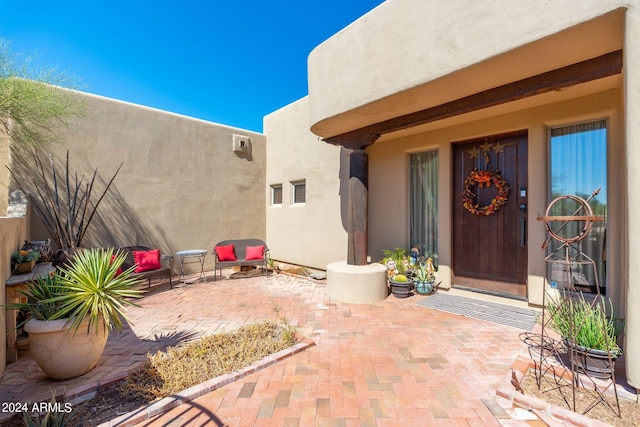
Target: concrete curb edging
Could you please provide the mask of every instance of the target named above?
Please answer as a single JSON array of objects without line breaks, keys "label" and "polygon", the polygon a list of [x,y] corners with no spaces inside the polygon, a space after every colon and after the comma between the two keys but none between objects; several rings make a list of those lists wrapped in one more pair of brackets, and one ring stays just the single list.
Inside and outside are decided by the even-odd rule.
[{"label": "concrete curb edging", "polygon": [[143,367],[143,362],[138,362],[125,371],[117,371],[94,382],[90,382],[76,387],[65,392],[62,396],[62,401],[71,403],[75,405],[83,402],[91,398],[96,394],[98,389],[109,386],[122,380],[133,374],[140,372]]},{"label": "concrete curb edging", "polygon": [[519,356],[512,365],[510,371],[507,375],[504,383],[499,386],[497,390],[497,395],[511,402],[523,407],[532,409],[534,412],[539,411],[544,414],[553,416],[554,418],[569,422],[574,425],[580,427],[611,427],[610,425],[564,408],[547,403],[542,400],[535,397],[522,394],[512,385],[511,380],[512,371],[515,374],[517,379],[520,383],[528,371],[535,368],[535,361]]},{"label": "concrete curb edging", "polygon": [[[167,397],[149,405],[143,406],[133,411],[101,424],[97,427],[126,427],[133,426],[170,410],[182,404],[193,400],[203,395],[272,365],[290,356],[294,355],[314,346],[315,342],[305,338],[302,342],[273,354],[240,370],[228,374],[224,374],[189,388],[176,395]],[[119,379],[124,379],[126,375],[121,378]]]}]

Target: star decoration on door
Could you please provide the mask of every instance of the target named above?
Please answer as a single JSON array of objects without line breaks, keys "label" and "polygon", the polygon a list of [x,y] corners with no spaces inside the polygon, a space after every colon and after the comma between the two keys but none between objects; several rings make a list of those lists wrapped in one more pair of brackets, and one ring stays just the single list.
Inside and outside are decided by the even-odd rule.
[{"label": "star decoration on door", "polygon": [[506,145],[499,142],[496,142],[492,149],[496,153],[504,153],[504,149],[506,146]]},{"label": "star decoration on door", "polygon": [[471,159],[473,159],[477,158],[481,150],[476,147],[473,148],[468,150],[467,151]]},{"label": "star decoration on door", "polygon": [[494,144],[491,143],[487,141],[485,141],[485,143],[481,145],[480,144],[480,149],[481,147],[483,153],[488,153],[491,149]]}]

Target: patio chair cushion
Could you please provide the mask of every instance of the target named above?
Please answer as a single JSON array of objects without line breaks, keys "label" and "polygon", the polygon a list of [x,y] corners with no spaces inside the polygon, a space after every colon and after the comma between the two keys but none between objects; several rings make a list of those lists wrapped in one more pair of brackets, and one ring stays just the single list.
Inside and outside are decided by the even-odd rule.
[{"label": "patio chair cushion", "polygon": [[[116,273],[116,277],[123,273],[122,267],[122,263],[120,267],[119,266]],[[111,256],[111,262],[112,264],[117,256],[117,254],[116,256],[115,254]]]},{"label": "patio chair cushion", "polygon": [[260,246],[247,246],[246,251],[246,260],[259,260],[264,259],[264,246],[262,245]]},{"label": "patio chair cushion", "polygon": [[229,245],[217,246],[214,248],[219,261],[236,261],[237,259],[235,252],[234,245]]},{"label": "patio chair cushion", "polygon": [[139,273],[147,271],[157,270],[162,268],[160,261],[160,249],[153,249],[148,251],[133,251],[134,260],[137,266],[135,270],[136,273]]}]

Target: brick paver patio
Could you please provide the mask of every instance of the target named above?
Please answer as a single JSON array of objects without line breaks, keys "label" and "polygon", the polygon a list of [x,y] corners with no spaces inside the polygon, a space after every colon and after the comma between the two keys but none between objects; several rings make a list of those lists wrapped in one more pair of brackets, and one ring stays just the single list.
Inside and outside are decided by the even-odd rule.
[{"label": "brick paver patio", "polygon": [[298,327],[298,332],[316,343],[310,348],[140,424],[144,426],[415,426],[528,426],[532,423],[513,419],[513,408],[495,395],[517,357],[529,354],[517,329],[437,311],[416,305],[424,296],[416,295],[403,300],[390,296],[380,303],[356,305],[332,301],[326,295],[324,282],[282,274],[270,276],[180,284],[169,291],[168,283],[156,285],[140,302],[140,307],[128,310],[132,326],[119,335],[113,332],[98,367],[80,378],[59,382],[47,380],[28,355],[9,365],[0,383],[0,401],[11,402],[49,400],[52,386],[59,395],[84,389],[88,390],[119,377],[143,361],[147,352],[174,344],[187,337],[236,327],[245,323],[276,318],[275,305],[281,309],[281,314]]}]

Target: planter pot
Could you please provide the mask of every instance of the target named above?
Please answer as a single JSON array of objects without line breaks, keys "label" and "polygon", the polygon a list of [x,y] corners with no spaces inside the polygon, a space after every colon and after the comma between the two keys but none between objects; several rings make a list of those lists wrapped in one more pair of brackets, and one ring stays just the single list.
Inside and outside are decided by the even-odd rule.
[{"label": "planter pot", "polygon": [[585,373],[594,378],[608,379],[612,375],[616,359],[620,354],[616,351],[609,352],[602,350],[592,349],[575,344],[565,339],[564,343],[567,348],[572,359],[573,365],[581,372]]},{"label": "planter pot", "polygon": [[434,281],[429,282],[415,281],[413,282],[415,290],[418,294],[423,295],[427,295],[433,292],[434,286]]},{"label": "planter pot", "polygon": [[410,296],[410,292],[412,287],[412,282],[410,279],[406,282],[396,282],[389,278],[389,286],[393,295],[398,298],[405,298]]},{"label": "planter pot", "polygon": [[101,323],[96,334],[94,325],[87,332],[88,319],[82,324],[75,334],[71,331],[66,319],[43,321],[31,319],[24,325],[24,329],[29,335],[29,341],[32,355],[37,364],[48,377],[55,380],[61,380],[73,378],[82,375],[95,367],[105,348],[108,336],[108,329]]},{"label": "planter pot", "polygon": [[22,274],[28,273],[32,271],[35,266],[36,262],[35,260],[31,260],[33,261],[29,261],[20,263],[16,263],[15,270],[17,273]]}]

